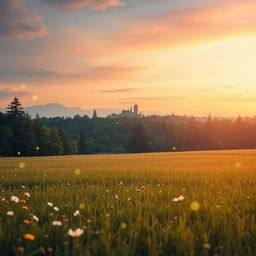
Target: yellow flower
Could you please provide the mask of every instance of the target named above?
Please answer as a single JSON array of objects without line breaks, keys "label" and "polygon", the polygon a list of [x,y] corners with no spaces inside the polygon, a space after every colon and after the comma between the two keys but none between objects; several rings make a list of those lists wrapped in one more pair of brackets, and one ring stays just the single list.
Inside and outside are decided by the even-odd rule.
[{"label": "yellow flower", "polygon": [[27,233],[22,236],[27,240],[34,241],[35,240],[35,236],[33,234]]},{"label": "yellow flower", "polygon": [[26,219],[22,221],[24,222],[22,223],[29,225],[30,223],[30,221]]},{"label": "yellow flower", "polygon": [[121,222],[121,227],[122,229],[126,229],[127,227],[127,225],[124,221],[122,224]]}]

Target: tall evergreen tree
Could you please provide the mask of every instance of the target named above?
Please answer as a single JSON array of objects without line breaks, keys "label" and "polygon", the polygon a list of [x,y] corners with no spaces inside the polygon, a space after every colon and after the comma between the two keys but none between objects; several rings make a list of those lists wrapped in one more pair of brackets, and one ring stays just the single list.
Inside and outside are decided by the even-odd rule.
[{"label": "tall evergreen tree", "polygon": [[63,154],[63,144],[60,137],[59,133],[57,129],[53,129],[49,130],[49,133],[47,137],[46,149],[45,153],[47,154],[45,155],[59,155]]},{"label": "tall evergreen tree", "polygon": [[60,138],[63,144],[63,154],[66,155],[71,155],[73,152],[74,154],[73,150],[73,146],[72,142],[69,138],[66,132],[61,128],[59,128],[58,131]]},{"label": "tall evergreen tree", "polygon": [[97,114],[96,110],[94,110],[93,113],[92,119],[96,119],[98,117]]},{"label": "tall evergreen tree", "polygon": [[127,151],[131,153],[140,153],[147,152],[148,150],[148,142],[146,134],[146,131],[143,125],[139,122],[134,128],[132,131],[131,136],[130,136],[127,148]]},{"label": "tall evergreen tree", "polygon": [[12,151],[12,155],[17,155],[18,152],[21,152],[22,155],[33,155],[34,152],[35,154],[35,135],[31,125],[31,121],[28,115],[26,115],[24,111],[21,103],[17,97],[15,97],[12,102],[8,105],[6,114],[7,116],[7,122],[12,132],[11,145]]}]

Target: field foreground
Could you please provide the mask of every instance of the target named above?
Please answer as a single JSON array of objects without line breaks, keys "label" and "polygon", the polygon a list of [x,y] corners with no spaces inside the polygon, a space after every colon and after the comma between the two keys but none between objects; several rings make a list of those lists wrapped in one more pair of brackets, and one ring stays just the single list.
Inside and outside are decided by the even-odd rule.
[{"label": "field foreground", "polygon": [[220,151],[124,155],[111,155],[33,158],[0,158],[0,255],[167,255],[256,255],[256,150],[246,151]]}]

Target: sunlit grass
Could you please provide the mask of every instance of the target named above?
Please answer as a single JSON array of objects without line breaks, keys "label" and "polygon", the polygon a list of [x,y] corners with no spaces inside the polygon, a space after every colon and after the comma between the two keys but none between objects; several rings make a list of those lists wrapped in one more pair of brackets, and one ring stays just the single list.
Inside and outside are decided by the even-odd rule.
[{"label": "sunlit grass", "polygon": [[0,255],[71,255],[120,255],[256,255],[256,202],[255,198],[256,186],[256,151],[211,151],[203,152],[125,155],[74,156],[38,158],[0,158]]}]

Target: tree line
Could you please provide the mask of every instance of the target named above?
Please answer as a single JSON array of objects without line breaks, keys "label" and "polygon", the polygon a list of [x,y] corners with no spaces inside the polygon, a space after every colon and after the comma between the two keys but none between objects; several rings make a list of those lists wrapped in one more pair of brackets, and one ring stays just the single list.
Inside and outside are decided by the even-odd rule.
[{"label": "tree line", "polygon": [[0,155],[9,156],[36,156],[59,155],[64,155],[76,153],[75,143],[70,139],[68,135],[61,127],[57,128],[47,128],[39,118],[32,120],[28,114],[24,112],[22,105],[16,96],[13,101],[8,105],[6,113],[0,113]]},{"label": "tree line", "polygon": [[0,155],[16,155],[20,152],[23,155],[55,155],[78,154],[115,153],[167,152],[172,151],[201,150],[240,149],[251,149],[256,148],[256,120],[249,122],[239,117],[234,121],[227,119],[220,120],[209,117],[204,121],[200,121],[192,117],[180,116],[154,116],[135,118],[99,118],[95,111],[92,118],[77,115],[72,118],[68,117],[42,118],[38,116],[33,120],[25,113],[19,100],[16,97],[8,107],[7,112],[0,114]]}]

